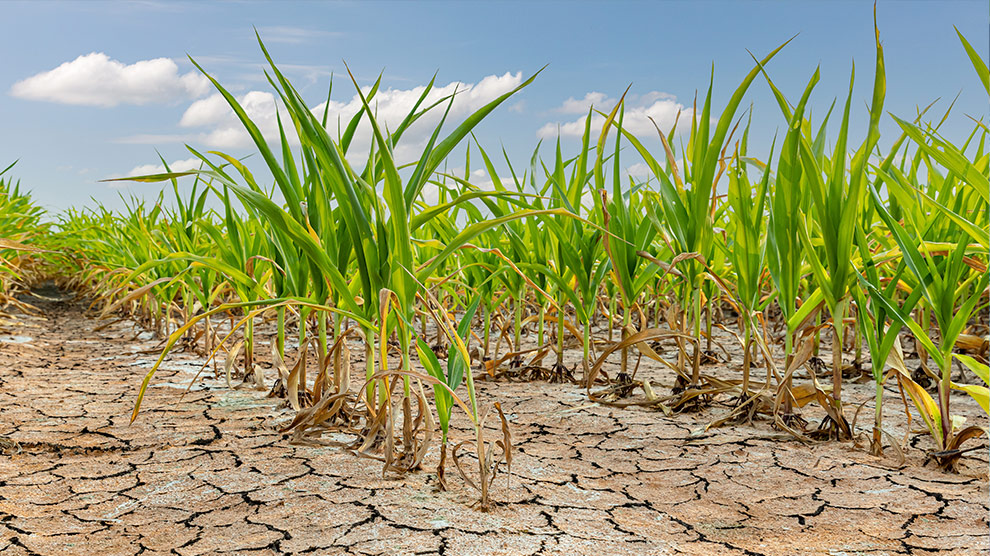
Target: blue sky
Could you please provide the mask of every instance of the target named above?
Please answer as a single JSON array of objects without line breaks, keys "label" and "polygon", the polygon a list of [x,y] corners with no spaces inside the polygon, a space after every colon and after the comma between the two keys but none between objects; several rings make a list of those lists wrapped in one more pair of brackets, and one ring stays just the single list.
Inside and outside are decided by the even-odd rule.
[{"label": "blue sky", "polygon": [[[345,116],[355,101],[342,61],[346,61],[363,87],[383,72],[382,113],[400,113],[405,101],[438,71],[437,87],[467,89],[457,116],[462,116],[549,63],[534,83],[496,110],[477,131],[482,145],[495,153],[503,144],[517,167],[525,167],[538,140],[552,141],[559,128],[572,152],[576,141],[568,135],[591,103],[606,110],[631,83],[629,111],[665,123],[690,106],[696,90],[704,93],[714,63],[714,103],[719,110],[753,63],[747,49],[760,56],[798,35],[769,65],[770,74],[788,97],[796,100],[818,64],[823,77],[812,100],[813,114],[822,114],[834,98],[844,101],[852,61],[856,61],[857,85],[854,94],[854,140],[862,140],[865,106],[871,94],[874,58],[871,2],[691,2],[259,2],[4,2],[0,27],[0,50],[6,54],[0,69],[0,167],[20,158],[13,172],[44,206],[54,210],[91,203],[90,197],[115,207],[119,193],[155,196],[157,185],[112,186],[97,180],[154,168],[159,150],[169,163],[192,158],[183,144],[242,155],[252,152],[228,112],[185,56],[191,55],[235,94],[247,100],[260,120],[273,122],[274,108],[253,29],[257,27],[277,62],[313,107],[324,101],[331,70],[335,75],[332,109]],[[987,118],[987,99],[952,27],[957,26],[986,55],[990,15],[986,1],[879,2],[878,13],[887,66],[887,111],[912,118],[916,107],[941,98],[939,116],[958,93],[959,99],[943,133],[959,140],[973,128],[968,116]],[[765,82],[757,79],[744,102],[755,106],[750,143],[764,150],[784,123]],[[416,151],[427,129],[410,135],[405,156]],[[888,118],[882,130],[888,145],[897,133]],[[644,124],[642,135],[656,142]],[[460,155],[450,165],[463,165]]]}]

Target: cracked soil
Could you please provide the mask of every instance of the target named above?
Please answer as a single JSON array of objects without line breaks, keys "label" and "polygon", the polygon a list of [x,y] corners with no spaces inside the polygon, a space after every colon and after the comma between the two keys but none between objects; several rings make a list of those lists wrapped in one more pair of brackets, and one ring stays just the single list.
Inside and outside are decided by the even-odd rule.
[{"label": "cracked soil", "polygon": [[[210,372],[183,398],[184,389],[203,361],[192,354],[174,353],[154,378],[137,421],[128,423],[140,382],[157,355],[154,341],[133,339],[140,330],[121,322],[96,332],[81,303],[68,300],[36,302],[48,319],[34,320],[0,345],[0,544],[1,554],[369,554],[521,555],[812,554],[985,554],[988,550],[987,445],[967,455],[961,474],[946,474],[923,464],[927,438],[915,435],[904,459],[874,457],[848,443],[826,442],[807,447],[771,429],[767,420],[704,431],[714,411],[667,416],[654,410],[611,408],[588,403],[585,392],[572,384],[479,382],[483,403],[499,400],[512,426],[514,449],[511,471],[501,470],[494,485],[495,510],[483,513],[474,506],[476,497],[449,466],[447,492],[436,493],[437,446],[432,447],[422,472],[382,476],[380,464],[337,448],[292,445],[278,430],[291,418],[291,411],[259,390],[229,389]],[[908,428],[898,393],[888,388],[884,413],[892,432],[903,437]],[[958,411],[985,426],[985,418],[967,397],[952,398]],[[849,387],[850,407],[872,397],[872,384]],[[454,441],[469,439],[466,419],[455,413]],[[871,404],[861,411],[859,429],[873,417]],[[500,437],[492,418],[490,440]]]}]

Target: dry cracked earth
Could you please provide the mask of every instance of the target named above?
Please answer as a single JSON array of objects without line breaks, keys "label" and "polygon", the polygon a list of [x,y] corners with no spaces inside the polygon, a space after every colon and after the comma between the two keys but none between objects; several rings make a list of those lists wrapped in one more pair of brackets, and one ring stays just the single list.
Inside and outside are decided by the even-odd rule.
[{"label": "dry cracked earth", "polygon": [[[0,553],[7,554],[380,554],[508,555],[825,554],[980,554],[989,550],[986,446],[971,454],[961,474],[947,474],[923,465],[921,449],[909,448],[906,461],[875,458],[845,442],[806,446],[781,436],[763,420],[752,425],[703,430],[711,415],[690,414],[671,417],[652,411],[588,405],[585,393],[572,385],[502,383],[481,385],[483,401],[500,400],[512,425],[515,453],[511,471],[498,475],[492,496],[501,503],[490,513],[474,507],[476,495],[449,469],[450,491],[436,493],[434,446],[421,473],[382,476],[380,464],[337,448],[293,445],[277,430],[290,419],[289,411],[257,390],[231,389],[211,376],[182,398],[183,389],[203,360],[188,354],[175,354],[155,378],[137,422],[128,424],[138,386],[155,356],[155,341],[135,339],[138,330],[125,322],[97,331],[77,301],[34,301],[47,313],[47,320],[30,320],[0,344]],[[892,409],[900,397],[888,391]]]}]

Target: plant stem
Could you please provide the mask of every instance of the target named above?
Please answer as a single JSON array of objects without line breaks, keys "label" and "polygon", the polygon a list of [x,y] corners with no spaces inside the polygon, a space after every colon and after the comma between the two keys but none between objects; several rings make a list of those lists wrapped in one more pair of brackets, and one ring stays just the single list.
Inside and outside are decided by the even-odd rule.
[{"label": "plant stem", "polygon": [[301,393],[306,391],[306,363],[307,351],[305,341],[307,336],[306,332],[308,316],[309,311],[305,308],[300,311],[299,336],[299,350],[300,364],[299,384]]},{"label": "plant stem", "polygon": [[489,356],[490,342],[491,317],[491,313],[487,307],[483,307],[483,312],[483,357],[486,358]]},{"label": "plant stem", "polygon": [[875,421],[873,431],[873,439],[871,445],[871,453],[877,456],[882,455],[882,440],[881,436],[882,426],[882,401],[883,387],[881,379],[875,382],[876,387],[875,398]]},{"label": "plant stem", "polygon": [[845,310],[849,300],[845,298],[836,303],[835,314],[832,315],[834,333],[832,347],[833,395],[836,409],[841,415],[842,407],[841,403],[842,369],[843,366],[842,357],[844,322]]},{"label": "plant stem", "polygon": [[749,392],[751,357],[751,336],[752,334],[750,321],[748,316],[744,322],[744,350],[743,371],[742,398],[744,399],[748,398]]},{"label": "plant stem", "polygon": [[563,366],[564,342],[565,318],[564,305],[565,303],[561,302],[558,305],[557,341],[557,363]]},{"label": "plant stem", "polygon": [[[411,343],[411,331],[407,329],[404,325],[400,324],[398,332],[401,355],[401,370],[405,373],[411,371],[410,351]],[[407,399],[410,395],[410,379],[408,375],[403,374],[403,393]]]},{"label": "plant stem", "polygon": [[608,341],[613,342],[614,317],[616,308],[616,300],[613,294],[610,298],[609,305],[608,328]]},{"label": "plant stem", "polygon": [[706,342],[707,340],[706,347],[707,351],[711,352],[713,350],[712,345],[712,338],[713,316],[712,312],[713,310],[713,296],[707,298],[705,311],[706,317],[706,335],[707,333]]},{"label": "plant stem", "polygon": [[320,366],[325,358],[327,353],[328,338],[327,333],[328,326],[327,325],[328,313],[324,311],[320,311],[318,314],[318,350]]},{"label": "plant stem", "polygon": [[283,306],[276,307],[277,323],[276,347],[279,355],[284,358],[285,354],[285,307]]},{"label": "plant stem", "polygon": [[544,321],[545,313],[545,306],[541,301],[538,311],[538,320],[537,345],[541,347],[544,343],[544,329],[545,325]]},{"label": "plant stem", "polygon": [[700,289],[695,291],[694,300],[694,309],[693,313],[694,325],[694,336],[697,341],[694,347],[694,358],[692,368],[692,385],[697,385],[700,379],[701,347],[701,308]]},{"label": "plant stem", "polygon": [[520,351],[521,347],[521,325],[522,319],[523,297],[521,287],[517,292],[517,296],[514,301],[514,342],[513,351]]},{"label": "plant stem", "polygon": [[254,346],[254,325],[253,318],[248,318],[245,326],[245,330],[244,334],[245,338],[245,375],[250,374],[253,370]]},{"label": "plant stem", "polygon": [[587,371],[590,367],[589,355],[590,345],[590,327],[591,329],[590,318],[583,323],[583,358],[585,373],[583,382],[586,386],[589,378]]},{"label": "plant stem", "polygon": [[[632,308],[624,306],[623,325],[621,331],[621,339],[624,341],[628,336],[628,328],[631,322],[631,316]],[[621,349],[621,364],[620,373],[624,375],[628,375],[628,346]]]},{"label": "plant stem", "polygon": [[792,381],[789,371],[790,364],[792,360],[793,338],[794,332],[788,328],[785,335],[785,365],[784,370],[786,378],[784,382],[785,391],[784,406],[783,410],[786,415],[792,414],[793,410],[791,391]]},{"label": "plant stem", "polygon": [[943,363],[940,369],[941,379],[938,388],[942,426],[942,438],[939,443],[939,450],[945,449],[951,436],[952,430],[951,415],[949,410],[951,387],[951,373],[952,355],[951,350],[943,350]]},{"label": "plant stem", "polygon": [[375,343],[375,333],[373,329],[369,328],[364,328],[365,344],[365,376],[368,383],[366,389],[366,402],[370,413],[375,410],[375,385],[371,380],[375,373],[375,353],[374,349]]}]

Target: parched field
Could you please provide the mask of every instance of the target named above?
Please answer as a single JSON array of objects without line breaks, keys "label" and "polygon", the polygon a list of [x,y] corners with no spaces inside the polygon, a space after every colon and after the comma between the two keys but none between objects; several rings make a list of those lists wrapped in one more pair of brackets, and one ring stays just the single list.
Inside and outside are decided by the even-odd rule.
[{"label": "parched field", "polygon": [[[85,168],[45,139],[23,187],[12,171],[29,143],[15,142],[0,169],[0,554],[142,554],[745,555],[990,554],[990,133],[985,29],[936,29],[931,16],[919,41],[901,13],[890,19],[874,4],[871,26],[846,12],[810,46],[792,21],[721,45],[689,36],[683,75],[670,74],[662,56],[643,64],[627,52],[594,54],[629,63],[627,79],[615,68],[598,84],[584,36],[570,49],[538,32],[552,49],[525,48],[529,61],[471,83],[427,75],[410,89],[422,61],[372,77],[380,58],[362,49],[362,67],[299,64],[284,41],[255,26],[258,65],[235,53],[234,30],[224,31],[223,57],[197,43],[172,45],[195,55],[124,63],[99,50],[14,83],[8,96],[98,109],[145,104],[144,89],[166,92],[162,109],[191,101],[172,134],[160,119],[134,116],[86,137]],[[957,40],[955,53],[929,57],[952,98],[915,86],[917,63],[902,35],[928,55]],[[580,82],[554,70],[538,57],[567,51],[579,57]],[[651,74],[677,92],[703,78],[692,100],[631,84]],[[127,158],[160,142],[188,151],[184,160],[159,149],[155,165]],[[50,212],[87,190],[105,175],[91,203]],[[817,51],[865,62],[849,76]],[[734,60],[733,67],[699,75],[710,56]],[[345,58],[356,43],[341,36],[343,48],[304,49]],[[163,83],[142,77],[151,66],[163,68]],[[134,94],[110,94],[115,82],[136,86]],[[881,28],[895,27],[889,59]],[[61,93],[18,94],[37,85]],[[36,202],[30,187],[52,188]]]},{"label": "parched field", "polygon": [[[712,412],[667,417],[656,411],[610,408],[588,403],[585,392],[570,384],[478,383],[482,399],[494,387],[512,426],[514,449],[511,471],[497,475],[492,497],[500,503],[487,514],[472,506],[478,498],[448,465],[449,492],[436,493],[436,446],[420,473],[382,476],[380,463],[336,447],[293,446],[279,430],[293,415],[263,391],[228,388],[211,373],[182,399],[182,392],[203,361],[189,354],[174,353],[153,381],[142,413],[133,425],[127,424],[139,383],[158,352],[154,341],[135,339],[140,330],[121,322],[98,331],[80,303],[66,299],[37,302],[48,320],[31,320],[21,335],[4,337],[0,350],[0,554],[209,554],[230,552],[264,554],[644,554],[984,554],[988,549],[987,448],[969,454],[959,475],[924,466],[920,449],[908,449],[906,461],[875,458],[847,443],[800,444],[773,430],[765,419],[749,425],[704,430]],[[905,424],[893,390],[886,415],[892,431]],[[872,384],[850,389],[850,406],[871,396]],[[958,408],[975,417],[980,410],[960,396]],[[458,430],[454,441],[471,438],[466,429]]]}]

